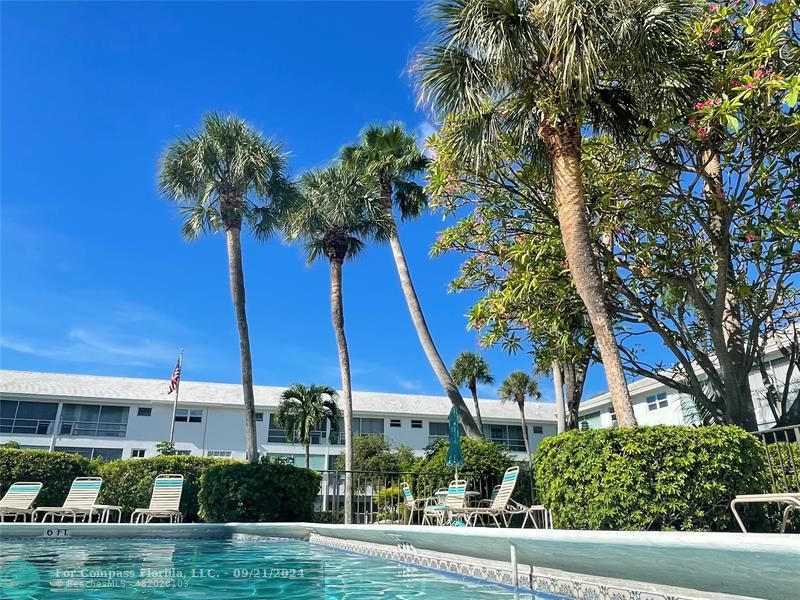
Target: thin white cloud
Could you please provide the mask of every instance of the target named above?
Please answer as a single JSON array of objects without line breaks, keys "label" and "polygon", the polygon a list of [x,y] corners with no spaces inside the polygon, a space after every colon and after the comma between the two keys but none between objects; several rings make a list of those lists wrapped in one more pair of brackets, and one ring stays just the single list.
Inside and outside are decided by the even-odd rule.
[{"label": "thin white cloud", "polygon": [[422,388],[422,383],[417,380],[400,377],[396,377],[395,381],[400,388],[407,391],[417,391]]},{"label": "thin white cloud", "polygon": [[417,143],[420,148],[427,156],[432,157],[432,153],[426,142],[428,138],[438,131],[437,127],[429,121],[425,120],[418,124],[414,131],[417,137]]}]

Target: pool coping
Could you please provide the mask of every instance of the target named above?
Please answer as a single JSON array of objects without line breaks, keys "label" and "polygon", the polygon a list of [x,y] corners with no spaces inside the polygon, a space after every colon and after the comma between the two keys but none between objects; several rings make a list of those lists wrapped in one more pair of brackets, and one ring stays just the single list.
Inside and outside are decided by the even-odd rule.
[{"label": "pool coping", "polygon": [[581,583],[567,592],[582,600],[626,599],[649,600],[746,597],[774,599],[791,597],[800,584],[796,566],[800,561],[800,536],[772,534],[535,530],[387,525],[341,525],[294,523],[146,524],[142,525],[82,523],[30,524],[0,523],[0,537],[111,537],[228,538],[235,534],[302,539],[325,538],[328,545],[363,553],[378,552],[391,560],[408,561],[413,550],[430,565],[438,561],[443,570],[463,574],[482,572],[479,578],[509,585],[510,547],[514,547],[518,559],[520,580],[529,579],[538,591],[567,590],[564,580]]}]

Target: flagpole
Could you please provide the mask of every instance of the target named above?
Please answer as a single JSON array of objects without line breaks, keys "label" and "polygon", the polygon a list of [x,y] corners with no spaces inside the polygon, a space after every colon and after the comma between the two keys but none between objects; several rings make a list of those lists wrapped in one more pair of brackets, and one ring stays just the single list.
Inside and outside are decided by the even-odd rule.
[{"label": "flagpole", "polygon": [[182,373],[183,349],[181,349],[179,354],[178,365],[178,370],[179,376],[176,385],[172,416],[170,439],[170,443],[174,443],[175,423],[176,414],[179,394],[180,382]]}]

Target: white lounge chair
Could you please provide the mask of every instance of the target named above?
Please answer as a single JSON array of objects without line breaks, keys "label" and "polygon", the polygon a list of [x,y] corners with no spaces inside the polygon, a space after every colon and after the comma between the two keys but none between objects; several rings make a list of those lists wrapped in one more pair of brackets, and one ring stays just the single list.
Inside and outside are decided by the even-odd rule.
[{"label": "white lounge chair", "polygon": [[42,483],[38,482],[17,482],[12,484],[0,501],[0,522],[5,521],[5,516],[14,517],[15,522],[19,516],[22,516],[23,523],[33,512],[32,505],[42,488]]},{"label": "white lounge chair", "polygon": [[505,471],[501,485],[489,506],[467,507],[454,513],[454,516],[463,515],[467,525],[475,525],[478,519],[485,517],[490,517],[498,528],[502,524],[507,527],[509,523],[509,517],[524,512],[512,504],[511,496],[515,488],[519,473],[519,466],[512,466]]},{"label": "white lounge chair", "polygon": [[154,518],[168,518],[170,523],[182,523],[183,516],[179,509],[184,479],[181,474],[162,474],[155,478],[149,507],[134,510],[131,516],[131,523],[148,523]]},{"label": "white lounge chair", "polygon": [[441,503],[435,499],[429,499],[423,509],[423,519],[422,524],[431,524],[433,519],[437,525],[443,525],[450,522],[453,514],[462,511],[465,505],[467,484],[466,480],[454,480],[449,483],[446,496],[443,503]]},{"label": "white lounge chair", "polygon": [[42,522],[46,522],[48,515],[54,523],[55,517],[60,516],[62,521],[67,517],[71,516],[76,523],[80,516],[82,521],[91,521],[92,516],[98,512],[94,507],[102,485],[102,479],[97,477],[78,477],[73,482],[62,507],[38,507],[33,511],[32,520],[36,519],[37,514],[42,514]]},{"label": "white lounge chair", "polygon": [[789,514],[792,510],[800,510],[800,493],[772,493],[765,494],[739,495],[731,502],[730,507],[743,533],[748,532],[744,523],[736,508],[737,504],[754,503],[776,503],[784,506],[780,533],[784,533],[787,525]]},{"label": "white lounge chair", "polygon": [[408,512],[408,517],[407,524],[411,524],[413,521],[414,515],[418,513],[422,513],[426,502],[425,498],[415,499],[409,484],[406,482],[401,482],[400,486],[402,491],[404,503]]}]

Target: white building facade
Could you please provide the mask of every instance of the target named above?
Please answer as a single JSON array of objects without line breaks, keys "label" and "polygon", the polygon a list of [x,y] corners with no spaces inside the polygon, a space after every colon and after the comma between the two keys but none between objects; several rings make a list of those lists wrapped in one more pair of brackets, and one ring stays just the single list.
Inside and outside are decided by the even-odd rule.
[{"label": "white building facade", "polygon": [[[88,457],[102,457],[106,459],[150,457],[157,455],[156,444],[170,439],[174,396],[167,395],[168,381],[162,380],[76,375],[0,370],[0,443],[15,441],[22,447],[76,452]],[[244,458],[244,414],[241,385],[182,381],[174,425],[175,448],[179,453],[201,456]],[[447,397],[363,392],[353,392],[354,432],[361,435],[380,435],[395,446],[403,444],[420,454],[434,439],[447,436],[447,419],[451,406]],[[289,443],[274,418],[284,387],[254,386],[258,445],[261,454],[292,459],[298,464],[304,464],[304,450],[300,445]],[[525,460],[524,445],[517,406],[483,399],[481,409],[486,438],[504,446],[516,460]],[[332,469],[337,456],[343,452],[343,433],[333,434],[327,426],[312,439],[310,467],[319,470]],[[555,405],[545,403],[527,403],[526,410],[528,434],[533,449],[545,436],[556,433]]]},{"label": "white building facade", "polygon": [[[684,425],[696,422],[696,416],[691,399],[675,390],[653,379],[643,378],[628,384],[635,415],[639,425]],[[615,427],[617,423],[609,394],[607,392],[581,402],[579,413],[579,423],[581,428]],[[755,369],[749,376],[757,422],[760,430],[774,425],[775,419],[766,400],[766,393],[761,374]],[[775,346],[766,352],[767,371],[773,381],[784,382],[789,366],[788,360]],[[800,373],[795,372],[790,382],[790,388],[795,396],[800,385]]]}]

